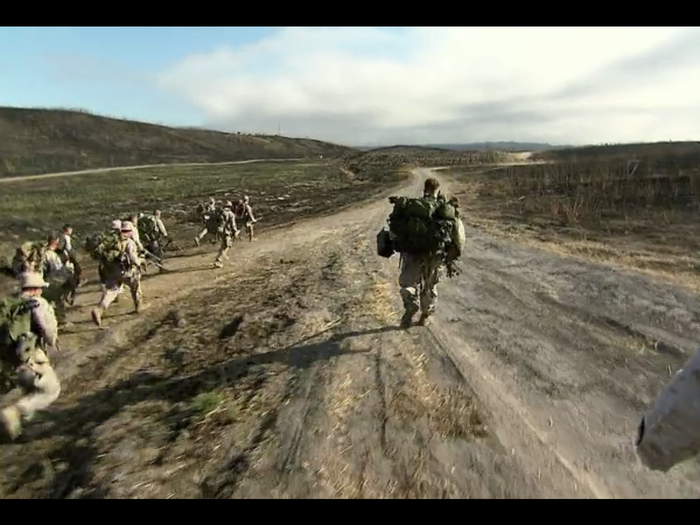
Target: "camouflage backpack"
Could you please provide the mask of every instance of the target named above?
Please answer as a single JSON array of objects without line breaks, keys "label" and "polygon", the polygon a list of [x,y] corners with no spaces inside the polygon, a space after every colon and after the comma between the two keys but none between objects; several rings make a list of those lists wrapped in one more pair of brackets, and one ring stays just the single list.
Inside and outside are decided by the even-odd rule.
[{"label": "camouflage backpack", "polygon": [[16,367],[22,364],[28,354],[37,348],[38,338],[32,332],[31,303],[28,299],[17,296],[9,296],[0,301],[0,391],[5,392],[12,388],[12,382],[11,377]]},{"label": "camouflage backpack", "polygon": [[224,225],[224,209],[218,206],[214,213],[212,213],[206,223],[206,228],[210,233],[214,233],[218,231],[222,232]]},{"label": "camouflage backpack", "polygon": [[160,235],[155,216],[151,215],[145,215],[138,220],[137,228],[138,230],[140,240],[145,244],[153,243],[159,239]]},{"label": "camouflage backpack", "polygon": [[31,271],[42,272],[42,261],[47,248],[45,243],[41,242],[26,242],[17,248],[12,260],[11,265],[16,274],[22,273],[26,271]]},{"label": "camouflage backpack", "polygon": [[120,236],[117,232],[111,230],[106,232],[100,233],[87,237],[84,246],[90,257],[96,261],[109,264],[119,263],[123,262],[124,252]]},{"label": "camouflage backpack", "polygon": [[441,195],[437,199],[400,197],[394,197],[388,199],[395,206],[389,218],[389,228],[393,241],[393,247],[396,252],[415,255],[440,254],[445,254],[447,248],[451,243],[456,225],[455,221],[458,217],[458,210],[455,203],[448,202]]}]

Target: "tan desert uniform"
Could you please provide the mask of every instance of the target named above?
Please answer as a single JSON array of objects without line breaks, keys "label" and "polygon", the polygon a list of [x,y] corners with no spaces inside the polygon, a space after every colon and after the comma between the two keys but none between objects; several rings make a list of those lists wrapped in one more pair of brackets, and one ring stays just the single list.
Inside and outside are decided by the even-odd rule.
[{"label": "tan desert uniform", "polygon": [[242,218],[244,222],[246,231],[248,235],[249,241],[252,242],[254,238],[254,233],[253,226],[257,221],[253,214],[252,208],[249,203],[249,196],[245,196],[242,202],[243,207],[243,211]]},{"label": "tan desert uniform", "polygon": [[[442,255],[432,256],[419,256],[408,254],[401,254],[400,272],[399,279],[400,293],[405,312],[401,320],[402,326],[410,326],[414,315],[420,311],[421,316],[418,324],[424,324],[429,317],[435,312],[437,306],[438,294],[437,286],[441,280],[444,269],[444,259]],[[466,235],[464,226],[461,219],[457,218],[452,240],[455,249],[460,256],[466,242]],[[425,198],[438,198],[439,191],[423,193]]]},{"label": "tan desert uniform", "polygon": [[104,290],[97,307],[91,311],[92,321],[98,326],[102,327],[102,315],[120,294],[123,285],[129,287],[136,312],[139,313],[142,306],[141,271],[140,269],[143,261],[139,255],[138,248],[130,235],[133,231],[133,224],[125,220],[121,225],[122,238],[121,243],[124,260],[123,266],[116,266],[106,267],[104,273],[105,277]]},{"label": "tan desert uniform", "polygon": [[[215,198],[211,197],[208,203],[205,207],[204,214],[209,215],[216,213],[216,203]],[[199,233],[195,238],[195,243],[197,247],[203,238],[209,233],[206,225]]]},{"label": "tan desert uniform", "polygon": [[220,269],[223,265],[223,258],[225,257],[232,246],[234,237],[238,234],[235,215],[232,210],[233,204],[229,201],[225,203],[223,213],[223,220],[224,220],[221,246],[215,261],[215,266]]},{"label": "tan desert uniform", "polygon": [[30,302],[33,330],[33,334],[39,338],[38,347],[25,357],[24,363],[17,369],[18,382],[25,395],[14,404],[4,409],[0,414],[0,422],[10,437],[14,439],[22,433],[22,420],[29,421],[39,410],[44,410],[56,401],[60,394],[61,388],[58,378],[50,363],[46,349],[57,346],[58,328],[57,320],[50,305],[41,295],[41,290],[48,286],[39,273],[25,273],[20,276],[20,283],[21,289],[20,296],[25,298]]},{"label": "tan desert uniform", "polygon": [[131,223],[133,225],[132,238],[140,252],[144,252],[145,248],[140,239],[140,235],[138,231],[138,218],[134,217]]},{"label": "tan desert uniform", "polygon": [[71,289],[70,285],[73,279],[73,270],[63,263],[59,254],[53,249],[49,247],[44,254],[43,261],[44,278],[49,285],[43,295],[46,300],[54,303],[55,307],[55,313],[60,324],[65,323],[66,317],[66,303]]},{"label": "tan desert uniform", "polygon": [[696,353],[674,377],[658,398],[654,407],[644,416],[640,425],[636,445],[638,454],[643,464],[652,470],[666,472],[676,465],[693,457],[700,453],[700,349]]},{"label": "tan desert uniform", "polygon": [[166,228],[161,218],[161,211],[159,210],[155,210],[154,215],[156,227],[158,231],[159,234],[164,238],[168,237],[168,233]]}]

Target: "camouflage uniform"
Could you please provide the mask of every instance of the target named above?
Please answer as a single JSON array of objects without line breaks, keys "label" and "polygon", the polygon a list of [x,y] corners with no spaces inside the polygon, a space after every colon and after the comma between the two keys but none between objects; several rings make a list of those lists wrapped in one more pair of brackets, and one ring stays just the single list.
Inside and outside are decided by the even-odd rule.
[{"label": "camouflage uniform", "polygon": [[65,225],[59,239],[58,251],[61,257],[62,262],[72,270],[72,278],[68,287],[69,289],[66,298],[69,305],[74,303],[77,290],[81,283],[82,268],[78,260],[77,255],[73,247],[72,238],[72,227]]},{"label": "camouflage uniform", "polygon": [[97,326],[102,327],[102,315],[120,294],[124,285],[129,287],[136,312],[139,313],[142,307],[141,268],[143,261],[139,254],[138,248],[130,235],[133,230],[133,225],[127,221],[121,223],[122,241],[122,249],[125,256],[124,266],[106,266],[104,272],[104,290],[97,307],[91,311],[92,320]]},{"label": "camouflage uniform", "polygon": [[[107,290],[108,272],[106,267],[104,263],[100,262],[98,265],[98,274],[102,289],[103,294]],[[118,219],[114,219],[111,224],[111,231],[121,232],[122,221]],[[113,302],[116,303],[119,301],[119,296],[117,295]],[[120,285],[120,293],[122,288]]]},{"label": "camouflage uniform", "polygon": [[642,418],[637,437],[636,450],[643,464],[652,470],[666,472],[676,465],[693,457],[700,453],[700,349],[696,353],[674,377],[657,399],[654,407]]},{"label": "camouflage uniform", "polygon": [[33,294],[31,290],[44,289],[48,285],[38,273],[24,273],[20,278],[21,291],[19,295],[30,302],[32,321],[32,331],[39,339],[37,347],[23,357],[23,363],[17,368],[18,384],[25,394],[18,401],[0,412],[0,423],[10,438],[14,439],[22,433],[22,422],[31,419],[37,411],[44,410],[56,401],[61,391],[60,381],[50,363],[47,353],[47,348],[56,347],[58,334],[57,320],[49,303],[42,296]]},{"label": "camouflage uniform", "polygon": [[64,264],[60,256],[55,250],[55,246],[52,242],[44,254],[43,261],[43,271],[44,277],[49,285],[43,294],[44,298],[48,301],[54,303],[55,313],[58,320],[59,324],[65,324],[66,320],[66,303],[73,288],[73,270]]},{"label": "camouflage uniform", "polygon": [[246,232],[248,235],[249,241],[252,242],[254,238],[253,224],[257,222],[253,214],[252,208],[249,203],[249,197],[245,196],[241,204],[243,209],[242,216],[245,226]]},{"label": "camouflage uniform", "polygon": [[232,210],[233,204],[229,201],[225,203],[223,213],[222,240],[218,254],[215,261],[215,267],[219,268],[223,267],[223,258],[225,257],[232,246],[234,238],[238,235],[238,231],[236,223],[236,217]]},{"label": "camouflage uniform", "polygon": [[[401,325],[405,327],[411,326],[413,318],[420,310],[421,314],[418,324],[423,326],[429,317],[434,314],[437,306],[438,296],[437,286],[443,277],[445,259],[443,255],[415,255],[402,253],[401,256],[399,281],[400,293],[404,308],[404,313],[401,320]],[[457,218],[452,240],[455,259],[460,256],[465,243],[465,230],[461,219]],[[423,198],[437,199],[440,194],[437,187],[431,189],[430,184],[427,180]]]},{"label": "camouflage uniform", "polygon": [[199,246],[202,239],[209,233],[206,224],[206,220],[207,216],[216,213],[216,202],[214,197],[211,197],[208,203],[204,208],[203,220],[205,221],[205,226],[199,233],[195,238],[195,245]]}]

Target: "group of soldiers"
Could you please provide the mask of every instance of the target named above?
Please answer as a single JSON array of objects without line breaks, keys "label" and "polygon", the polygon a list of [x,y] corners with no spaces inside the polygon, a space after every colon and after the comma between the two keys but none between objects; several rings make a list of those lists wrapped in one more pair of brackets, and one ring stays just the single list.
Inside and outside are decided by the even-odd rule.
[{"label": "group of soldiers", "polygon": [[253,226],[257,221],[253,213],[249,198],[246,194],[235,206],[232,201],[225,201],[222,206],[218,206],[214,197],[210,198],[208,202],[200,207],[200,212],[203,228],[194,239],[195,245],[200,246],[201,241],[209,234],[215,235],[220,241],[220,248],[215,261],[215,267],[219,268],[223,267],[223,261],[232,247],[234,241],[240,237],[240,231],[237,225],[237,218],[243,222],[250,243],[254,240],[254,233]]},{"label": "group of soldiers", "polygon": [[[69,326],[66,314],[67,305],[73,305],[78,288],[82,283],[82,270],[73,241],[73,227],[66,223],[59,234],[49,236],[45,243],[27,243],[17,250],[11,264],[11,272],[19,284],[19,291],[0,303],[0,346],[3,390],[16,386],[21,388],[22,398],[0,411],[0,425],[10,439],[15,439],[23,432],[23,423],[32,419],[36,413],[49,407],[60,396],[61,386],[49,358],[59,352],[58,339],[59,329]],[[108,230],[95,236],[92,244],[86,241],[85,248],[98,263],[98,274],[102,289],[97,305],[89,312],[93,323],[102,329],[103,316],[112,303],[116,303],[125,287],[129,290],[137,314],[145,308],[141,281],[150,260],[162,269],[163,251],[170,239],[159,209],[151,215],[133,214],[124,219],[113,219]],[[208,234],[215,234],[221,244],[213,266],[220,269],[234,241],[240,236],[237,219],[243,220],[249,241],[254,241],[253,225],[257,222],[247,196],[235,205],[229,200],[219,207],[213,197],[201,207],[205,228],[195,237],[196,246]]]}]

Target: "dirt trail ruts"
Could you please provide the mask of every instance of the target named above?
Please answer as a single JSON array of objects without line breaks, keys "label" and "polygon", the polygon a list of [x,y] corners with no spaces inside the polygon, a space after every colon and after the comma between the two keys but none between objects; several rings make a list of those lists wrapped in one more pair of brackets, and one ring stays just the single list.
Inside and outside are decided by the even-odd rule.
[{"label": "dirt trail ruts", "polygon": [[152,164],[146,165],[124,166],[101,168],[96,168],[83,170],[43,174],[12,177],[0,177],[0,183],[16,182],[78,175],[93,174],[101,174],[111,172],[129,170],[135,170],[149,168],[178,167],[190,167],[210,165],[216,166],[223,165],[234,165],[269,162],[286,162],[300,160],[304,160],[300,158],[291,158],[287,159],[253,159],[238,161],[214,162],[180,163]]},{"label": "dirt trail ruts", "polygon": [[[77,334],[65,336],[66,355],[59,365],[66,392],[49,414],[30,426],[23,441],[0,448],[0,496],[5,497],[138,497],[142,498],[341,497],[532,498],[697,497],[698,465],[692,462],[664,475],[648,472],[635,459],[632,444],[640,413],[693,348],[700,310],[697,298],[640,275],[532,250],[470,229],[462,276],[442,283],[439,310],[429,327],[396,330],[401,310],[396,281],[398,260],[377,258],[373,241],[391,206],[384,200],[268,234],[257,243],[238,245],[234,262],[218,273],[210,269],[213,254],[171,260],[172,267],[182,272],[148,278],[144,285],[153,305],[139,317],[114,317],[130,308],[126,297],[107,319],[111,328],[101,335],[84,322],[96,293],[81,294],[79,308],[71,313]],[[182,402],[216,379],[236,403],[226,408],[234,423],[218,427],[207,421],[186,425]],[[402,193],[416,195],[430,170],[420,169]],[[189,325],[164,324],[173,308],[184,311]],[[168,372],[163,355],[181,362]],[[96,337],[99,343],[70,349]]]}]

